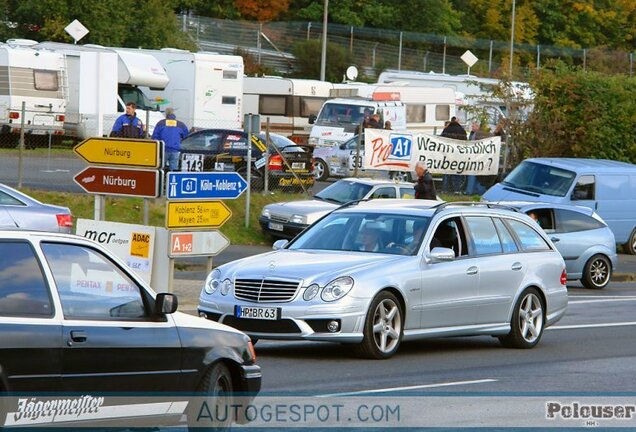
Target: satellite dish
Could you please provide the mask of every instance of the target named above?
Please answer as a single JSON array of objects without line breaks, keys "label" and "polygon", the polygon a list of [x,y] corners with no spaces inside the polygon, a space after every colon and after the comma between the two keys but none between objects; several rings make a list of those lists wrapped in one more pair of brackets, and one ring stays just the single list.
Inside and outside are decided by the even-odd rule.
[{"label": "satellite dish", "polygon": [[358,71],[357,67],[353,66],[349,66],[346,71],[346,75],[347,79],[351,81],[355,81],[357,79],[358,75]]}]

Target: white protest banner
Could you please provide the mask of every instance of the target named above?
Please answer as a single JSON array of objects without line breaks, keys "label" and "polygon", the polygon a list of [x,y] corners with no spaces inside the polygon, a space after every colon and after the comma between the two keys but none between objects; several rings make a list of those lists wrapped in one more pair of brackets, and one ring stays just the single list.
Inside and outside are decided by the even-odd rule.
[{"label": "white protest banner", "polygon": [[367,129],[365,133],[365,152],[364,165],[365,169],[391,170],[414,170],[417,161],[424,161],[429,171],[434,174],[483,175],[494,175],[498,174],[501,144],[501,140],[498,136],[472,141],[461,141],[434,135],[402,133],[387,130]]}]

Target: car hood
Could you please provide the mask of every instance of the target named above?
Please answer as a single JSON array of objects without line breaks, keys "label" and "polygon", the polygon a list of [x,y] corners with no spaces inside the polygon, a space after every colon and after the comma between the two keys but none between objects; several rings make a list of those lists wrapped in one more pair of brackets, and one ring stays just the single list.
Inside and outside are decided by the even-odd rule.
[{"label": "car hood", "polygon": [[222,272],[222,277],[249,278],[282,278],[303,279],[304,286],[315,282],[323,285],[340,276],[351,275],[362,271],[367,272],[371,269],[376,268],[408,257],[397,255],[351,251],[353,252],[314,250],[294,250],[282,249],[280,250],[242,259],[233,263],[229,263],[219,268]]},{"label": "car hood", "polygon": [[196,316],[180,312],[176,312],[171,315],[176,325],[180,328],[194,328],[208,330],[224,331],[230,333],[243,334],[242,332],[226,325],[222,324]]},{"label": "car hood", "polygon": [[294,215],[311,216],[307,223],[311,223],[327,213],[339,207],[339,204],[332,203],[315,199],[310,200],[285,202],[284,202],[267,205],[265,208],[269,210],[270,214],[274,214],[288,217]]}]

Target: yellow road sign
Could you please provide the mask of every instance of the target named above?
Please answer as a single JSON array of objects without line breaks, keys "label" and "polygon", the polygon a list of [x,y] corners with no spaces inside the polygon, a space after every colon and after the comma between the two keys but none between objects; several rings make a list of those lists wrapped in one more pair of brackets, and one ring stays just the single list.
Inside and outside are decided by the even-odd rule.
[{"label": "yellow road sign", "polygon": [[166,222],[167,228],[217,228],[223,225],[232,215],[231,210],[221,201],[167,201]]},{"label": "yellow road sign", "polygon": [[160,149],[161,145],[159,141],[151,140],[120,138],[89,138],[74,147],[74,152],[89,163],[114,166],[128,166],[137,167],[156,168],[160,167],[161,158]]}]

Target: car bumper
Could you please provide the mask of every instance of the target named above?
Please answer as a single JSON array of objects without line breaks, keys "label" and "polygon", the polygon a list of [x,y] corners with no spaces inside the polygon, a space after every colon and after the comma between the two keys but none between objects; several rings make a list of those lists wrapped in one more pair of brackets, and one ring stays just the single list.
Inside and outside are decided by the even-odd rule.
[{"label": "car bumper", "polygon": [[263,231],[278,237],[293,238],[305,229],[308,225],[286,222],[280,222],[274,221],[268,218],[261,216],[259,219],[259,223]]},{"label": "car bumper", "polygon": [[[280,340],[306,340],[356,343],[362,340],[365,319],[368,305],[368,300],[351,298],[340,304],[299,304],[293,301],[289,303],[252,303],[231,297],[223,302],[217,301],[201,301],[198,309],[199,315],[204,316],[208,319],[222,323],[241,330],[252,338]],[[275,307],[281,309],[280,319],[274,320],[235,318],[234,311],[236,305],[246,306]],[[337,331],[329,331],[328,326],[334,320],[338,325]]]},{"label": "car bumper", "polygon": [[262,377],[261,368],[257,365],[241,365],[241,380],[242,390],[246,393],[254,396],[260,391],[261,387]]}]

